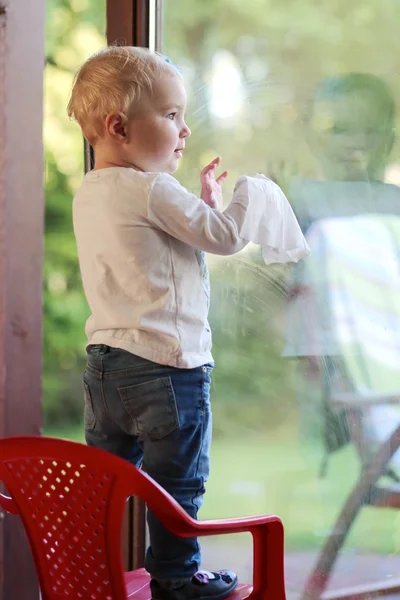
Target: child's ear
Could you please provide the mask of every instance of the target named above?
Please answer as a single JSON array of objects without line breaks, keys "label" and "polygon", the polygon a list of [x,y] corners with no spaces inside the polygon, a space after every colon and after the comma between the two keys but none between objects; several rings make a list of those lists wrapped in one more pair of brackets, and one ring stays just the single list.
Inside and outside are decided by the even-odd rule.
[{"label": "child's ear", "polygon": [[127,142],[127,125],[128,121],[127,117],[123,114],[118,112],[112,112],[107,115],[105,121],[105,130],[108,137],[112,138],[116,141],[121,142]]}]

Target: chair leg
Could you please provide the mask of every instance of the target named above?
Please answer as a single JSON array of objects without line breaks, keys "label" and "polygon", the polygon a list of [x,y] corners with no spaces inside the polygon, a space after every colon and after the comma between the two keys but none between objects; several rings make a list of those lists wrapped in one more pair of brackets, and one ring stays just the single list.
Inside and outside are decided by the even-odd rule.
[{"label": "chair leg", "polygon": [[326,541],[312,573],[306,583],[301,600],[319,600],[329,580],[337,556],[360,509],[376,483],[383,474],[387,464],[400,445],[400,424],[390,437],[385,441],[362,471],[358,482],[346,501],[336,522],[333,531]]},{"label": "chair leg", "polygon": [[260,526],[253,532],[254,550],[253,579],[253,590],[250,596],[251,600],[285,600],[284,559],[284,532],[282,522],[277,522],[266,526]]}]

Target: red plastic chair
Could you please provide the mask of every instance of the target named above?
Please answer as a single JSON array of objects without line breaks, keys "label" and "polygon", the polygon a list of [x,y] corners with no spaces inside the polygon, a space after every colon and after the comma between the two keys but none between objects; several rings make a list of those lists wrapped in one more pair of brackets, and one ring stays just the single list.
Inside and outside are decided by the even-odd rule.
[{"label": "red plastic chair", "polygon": [[0,478],[11,497],[0,494],[0,506],[6,511],[20,516],[28,536],[35,563],[43,600],[79,599],[90,600],[150,600],[149,576],[143,568],[124,574],[120,549],[123,514],[127,498],[137,494],[172,533],[182,537],[204,536],[243,532],[251,532],[254,540],[254,563],[253,586],[241,585],[230,596],[230,600],[240,600],[246,597],[256,600],[285,600],[283,556],[283,525],[276,516],[264,516],[226,520],[196,521],[189,517],[176,501],[148,476],[125,461],[107,452],[69,441],[42,437],[17,437],[0,440]]}]

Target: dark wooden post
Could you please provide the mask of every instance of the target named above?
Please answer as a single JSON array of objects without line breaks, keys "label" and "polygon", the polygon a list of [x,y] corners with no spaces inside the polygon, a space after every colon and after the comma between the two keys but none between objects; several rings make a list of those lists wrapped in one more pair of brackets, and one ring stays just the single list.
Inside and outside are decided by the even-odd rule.
[{"label": "dark wooden post", "polygon": [[[0,0],[0,436],[41,434],[42,418],[41,406],[42,332],[43,194],[43,164],[42,127],[45,0]],[[0,515],[0,599],[37,600],[39,595],[36,577],[27,541],[19,520],[7,515]]]},{"label": "dark wooden post", "polygon": [[121,44],[149,47],[149,30],[150,8],[150,0],[107,0],[107,40],[108,44],[118,43]]},{"label": "dark wooden post", "polygon": [[[127,45],[149,47],[150,0],[107,0],[107,43],[111,44],[115,43]],[[122,546],[125,568],[132,569],[143,567],[144,561],[146,536],[145,517],[145,506],[136,498],[129,502],[126,515]],[[87,157],[89,152],[87,144],[85,150]]]}]

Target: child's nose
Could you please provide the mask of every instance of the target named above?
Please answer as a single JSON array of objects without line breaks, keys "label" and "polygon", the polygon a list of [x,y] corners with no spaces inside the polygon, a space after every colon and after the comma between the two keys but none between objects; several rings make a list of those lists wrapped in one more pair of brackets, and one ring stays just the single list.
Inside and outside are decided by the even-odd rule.
[{"label": "child's nose", "polygon": [[185,124],[181,132],[181,137],[184,138],[189,137],[191,135],[191,131],[189,127]]}]

